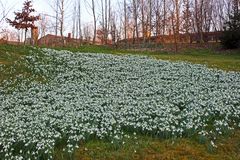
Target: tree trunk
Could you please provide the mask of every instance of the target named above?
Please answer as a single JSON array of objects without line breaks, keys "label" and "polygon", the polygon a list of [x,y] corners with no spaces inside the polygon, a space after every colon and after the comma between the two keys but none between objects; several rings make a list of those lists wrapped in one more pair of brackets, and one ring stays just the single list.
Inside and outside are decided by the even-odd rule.
[{"label": "tree trunk", "polygon": [[56,3],[56,12],[55,10],[56,14],[55,25],[55,33],[56,37],[58,33],[58,18],[59,14],[58,16],[59,12],[58,14],[59,8],[59,0],[57,0]]},{"label": "tree trunk", "polygon": [[82,36],[82,32],[81,25],[82,27],[81,18],[81,1],[79,0],[78,3],[78,27],[79,37],[80,45],[81,45]]},{"label": "tree trunk", "polygon": [[110,31],[110,26],[112,22],[111,23],[112,19],[111,20],[112,17],[110,16],[113,16],[111,12],[111,1],[109,0],[108,3],[108,25],[107,32],[108,30],[107,35],[107,41],[108,39],[108,35],[111,30]]},{"label": "tree trunk", "polygon": [[163,18],[163,35],[165,35],[166,25],[166,0],[164,0],[163,3],[164,3],[163,6],[164,7],[163,12],[164,12],[163,15],[164,13]]},{"label": "tree trunk", "polygon": [[142,20],[142,34],[143,40],[145,43],[145,33],[146,35],[145,30],[145,21],[144,8],[144,0],[141,0],[141,12],[142,16],[141,14]]},{"label": "tree trunk", "polygon": [[125,48],[127,45],[127,9],[126,0],[124,0],[124,33],[125,45],[126,45]]},{"label": "tree trunk", "polygon": [[152,0],[149,0],[149,16],[148,14],[149,18],[149,22],[148,26],[149,24],[148,28],[149,26],[148,33],[149,31],[148,36],[148,42],[150,43],[151,38],[152,34]]},{"label": "tree trunk", "polygon": [[176,37],[175,35],[176,39],[176,43],[179,43],[179,40],[180,36],[179,38],[180,26],[179,18],[180,20],[179,13],[180,15],[179,10],[179,0],[175,0],[176,10],[176,27],[175,31]]},{"label": "tree trunk", "polygon": [[73,14],[72,18],[73,22],[72,31],[72,36],[74,39],[75,36],[76,30],[75,26],[76,28],[76,22],[77,24],[76,19],[76,1],[74,4],[73,10]]},{"label": "tree trunk", "polygon": [[101,11],[102,13],[101,14],[102,18],[101,16],[102,20],[102,25],[101,23],[102,27],[102,34],[100,35],[101,37],[101,44],[104,44],[105,30],[105,17],[104,19],[105,15],[104,17],[105,14],[104,9],[104,5],[103,0],[101,0]]},{"label": "tree trunk", "polygon": [[155,24],[156,36],[159,36],[159,30],[160,20],[159,15],[160,17],[159,12],[160,6],[159,5],[159,1],[157,1],[156,8],[155,18],[156,20]]},{"label": "tree trunk", "polygon": [[[190,7],[189,0],[186,0],[186,33],[189,39],[191,39],[190,36]],[[191,43],[191,40],[189,40],[189,43]]]},{"label": "tree trunk", "polygon": [[60,33],[62,40],[62,45],[64,46],[65,45],[64,42],[63,29],[64,31],[64,0],[61,0],[61,2],[60,6],[61,4],[60,9],[60,17],[61,15],[60,20]]},{"label": "tree trunk", "polygon": [[26,45],[27,37],[27,30],[29,29],[25,28],[25,32],[24,37],[25,41],[24,39],[24,45]]},{"label": "tree trunk", "polygon": [[93,44],[95,44],[96,38],[96,18],[95,9],[95,5],[94,0],[92,0],[92,8],[94,23],[94,31],[93,40]]},{"label": "tree trunk", "polygon": [[[133,10],[134,24],[134,32],[133,36],[134,34],[133,39],[137,38],[137,41],[139,37],[138,30],[138,24],[137,9],[137,4],[136,0],[133,0]],[[135,40],[132,42],[135,43]],[[135,38],[135,34],[136,32],[136,36]]]},{"label": "tree trunk", "polygon": [[109,1],[105,0],[105,21],[104,34],[104,40],[105,46],[107,44],[108,34],[108,2]]},{"label": "tree trunk", "polygon": [[175,18],[174,13],[172,13],[172,19],[171,17],[172,23],[172,27],[174,39],[175,53],[178,53],[178,43],[176,33],[176,29],[174,21],[174,16]]}]

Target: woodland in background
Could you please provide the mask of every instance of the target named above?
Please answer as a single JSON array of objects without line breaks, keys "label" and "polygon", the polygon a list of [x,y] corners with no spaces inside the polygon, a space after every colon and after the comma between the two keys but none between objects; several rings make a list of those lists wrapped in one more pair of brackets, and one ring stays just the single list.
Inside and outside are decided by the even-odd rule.
[{"label": "woodland in background", "polygon": [[[224,27],[224,23],[229,20],[231,14],[238,12],[240,0],[122,0],[118,2],[118,9],[112,7],[111,0],[101,0],[100,4],[93,0],[92,3],[88,3],[88,5],[91,10],[93,15],[94,29],[92,38],[94,43],[97,37],[99,38],[103,44],[107,44],[109,38],[114,42],[116,42],[122,39],[128,39],[132,38],[134,44],[140,37],[146,40],[153,36],[166,35],[174,35],[175,42],[179,40],[180,34],[188,34],[195,33],[198,38],[197,42],[204,42],[204,33],[222,31]],[[72,33],[73,37],[79,38],[83,37],[88,38],[88,32],[85,27],[81,30],[81,20],[80,11],[76,8],[80,8],[77,4],[80,5],[78,0],[74,8],[74,13],[79,13],[72,17],[77,17],[80,19],[73,19],[73,28]],[[97,7],[101,9],[98,16],[96,12],[96,5],[101,5]],[[64,0],[60,0],[61,4],[63,4]],[[64,8],[63,5],[59,8]]]},{"label": "woodland in background", "polygon": [[[116,1],[106,0],[69,0],[54,0],[48,3],[54,12],[54,15],[41,14],[41,19],[38,24],[39,32],[39,37],[43,37],[49,33],[55,34],[56,36],[65,37],[64,32],[67,26],[72,25],[71,37],[75,39],[79,39],[81,44],[81,40],[90,41],[94,44],[120,44],[116,42],[122,42],[126,45],[131,43],[132,44],[150,42],[152,37],[155,37],[154,42],[164,43],[169,37],[163,37],[166,35],[170,35],[171,40],[175,45],[175,49],[178,50],[178,43],[187,41],[192,42],[191,37],[194,37],[194,41],[198,43],[206,42],[204,36],[210,32],[215,33],[214,35],[219,36],[219,31],[223,31],[224,25],[232,15],[238,13],[240,4],[240,0],[120,0]],[[85,7],[91,15],[93,23],[83,24],[82,8]],[[185,37],[190,37],[189,40],[181,40],[184,34]],[[67,20],[71,16],[71,25]],[[165,40],[158,40],[162,38]]]}]

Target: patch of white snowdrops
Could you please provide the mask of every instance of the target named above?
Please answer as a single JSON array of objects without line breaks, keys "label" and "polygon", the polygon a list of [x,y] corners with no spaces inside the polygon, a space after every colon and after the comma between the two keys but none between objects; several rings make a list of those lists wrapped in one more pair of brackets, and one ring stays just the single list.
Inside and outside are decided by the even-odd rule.
[{"label": "patch of white snowdrops", "polygon": [[227,131],[240,127],[240,73],[210,69],[202,65],[195,65],[184,62],[175,63],[153,59],[147,57],[130,55],[126,56],[117,56],[105,54],[83,53],[73,53],[66,51],[58,51],[47,49],[43,49],[41,54],[35,53],[25,58],[26,62],[34,73],[44,75],[49,78],[47,83],[31,82],[30,84],[22,83],[10,94],[6,92],[4,88],[0,88],[0,157],[4,159],[40,159],[47,158],[52,159],[53,150],[57,143],[65,138],[67,145],[65,151],[71,153],[78,146],[79,142],[95,137],[102,139],[108,139],[114,142],[119,141],[125,136],[135,132],[142,134],[150,134],[154,136],[167,138],[197,135],[216,138],[216,136],[223,134]]}]

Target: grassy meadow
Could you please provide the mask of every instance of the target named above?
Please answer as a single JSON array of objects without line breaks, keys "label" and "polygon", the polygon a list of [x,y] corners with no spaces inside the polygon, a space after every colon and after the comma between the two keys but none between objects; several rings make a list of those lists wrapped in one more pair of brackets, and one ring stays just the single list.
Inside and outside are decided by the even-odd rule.
[{"label": "grassy meadow", "polygon": [[[34,80],[37,89],[42,87],[37,84],[47,84],[53,80],[54,84],[61,81],[61,77],[56,75],[63,70],[67,72],[73,71],[71,76],[63,74],[62,76],[73,86],[82,81],[72,81],[72,79],[76,80],[80,78],[85,82],[84,76],[88,76],[94,80],[97,80],[96,75],[89,75],[89,73],[95,69],[102,73],[97,76],[104,76],[104,69],[108,70],[108,66],[118,65],[121,61],[129,61],[129,63],[134,64],[134,60],[138,60],[137,65],[143,64],[148,70],[147,74],[152,75],[151,70],[154,66],[158,66],[157,60],[169,60],[163,62],[162,67],[170,66],[163,70],[167,74],[169,69],[173,69],[176,73],[181,70],[175,69],[178,67],[183,67],[187,70],[191,64],[202,64],[215,70],[208,71],[206,67],[195,65],[192,70],[197,73],[199,69],[203,69],[203,71],[207,76],[212,74],[218,76],[232,74],[238,78],[240,70],[240,51],[219,51],[208,49],[191,49],[183,50],[179,53],[172,53],[156,51],[145,51],[123,50],[100,46],[93,46],[89,45],[78,48],[54,48],[59,51],[55,53],[60,56],[62,51],[65,55],[63,59],[52,56],[51,53],[43,54],[41,48],[26,46],[0,45],[0,91],[10,89],[11,93],[16,88],[21,88],[24,82],[24,88]],[[81,159],[85,160],[90,159],[144,159],[149,160],[153,159],[166,160],[217,160],[221,159],[228,160],[240,160],[240,132],[239,128],[228,130],[220,135],[215,135],[214,144],[212,144],[212,139],[197,136],[189,130],[178,132],[172,136],[169,135],[159,136],[163,133],[156,133],[152,134],[151,129],[141,130],[142,128],[137,132],[127,125],[125,129],[127,136],[122,137],[121,141],[116,141],[103,137],[102,139],[95,135],[85,135],[87,139],[82,139],[77,143],[77,147],[70,153],[65,151],[65,147],[69,144],[66,139],[59,140],[53,144],[54,148],[51,152],[53,155],[52,159],[60,160],[67,159]],[[221,116],[208,119],[206,129],[213,128],[213,121],[219,118],[220,120],[224,114],[217,113]],[[95,63],[103,68],[88,68],[88,62],[94,62],[94,58],[100,60]],[[88,55],[88,53],[102,53],[109,54],[110,56],[105,55],[99,58],[95,55]],[[110,55],[115,55],[119,56],[133,54],[133,57],[116,59],[117,58]],[[125,74],[120,71],[123,68],[113,68],[111,69],[120,75]],[[102,77],[103,81],[98,85],[103,85],[108,82],[103,80],[115,76],[110,74],[108,77]],[[155,59],[151,60],[138,58],[137,55],[146,56]],[[84,57],[75,57],[74,53],[87,53]],[[167,78],[174,81],[174,75],[169,75],[161,82],[166,82]],[[126,75],[134,71],[138,71],[137,68],[132,69],[130,66]],[[73,77],[76,70],[81,70],[79,77]],[[16,152],[21,149],[21,143],[15,146]],[[96,82],[92,81],[88,84],[94,89]],[[178,62],[173,67],[169,65],[168,61],[173,62]],[[238,123],[240,120],[234,117],[232,123]],[[108,60],[116,60],[116,63],[109,63]],[[79,68],[71,68],[71,64],[78,66]],[[81,61],[75,61],[76,58],[82,58]],[[150,97],[144,94],[146,101]],[[84,65],[78,64],[78,62],[84,62]],[[70,53],[63,52],[63,50],[70,51]],[[48,159],[43,156],[37,158]],[[0,156],[1,154],[1,143],[0,141]],[[240,103],[237,99],[236,106]],[[115,93],[115,89],[109,87]],[[103,90],[104,94],[109,92]],[[65,65],[67,68],[60,68]],[[123,82],[125,80],[121,79],[119,81]],[[45,94],[42,99],[46,99]],[[230,128],[234,124],[229,124]],[[37,54],[37,57],[31,56]],[[32,93],[38,94],[38,91]],[[15,98],[11,97],[9,101]],[[55,65],[51,66],[54,61]],[[123,66],[127,66],[126,62]],[[57,77],[56,81],[53,77]],[[135,81],[134,77],[130,77]],[[84,72],[89,69],[89,72]],[[48,116],[54,116],[49,114]]]},{"label": "grassy meadow", "polygon": [[208,67],[220,69],[227,71],[240,71],[240,50],[223,50],[219,49],[219,46],[216,46],[217,49],[211,48],[213,49],[203,49],[199,48],[193,49],[183,49],[178,52],[180,53],[176,53],[167,51],[156,51],[152,50],[148,51],[144,50],[138,50],[130,49],[132,50],[115,49],[105,46],[99,46],[85,45],[87,46],[82,46],[78,48],[55,48],[53,49],[61,50],[63,49],[68,50],[72,52],[81,52],[102,53],[107,53],[119,55],[126,54],[147,55],[158,59],[174,61],[186,61],[198,64],[203,64],[208,66]]}]

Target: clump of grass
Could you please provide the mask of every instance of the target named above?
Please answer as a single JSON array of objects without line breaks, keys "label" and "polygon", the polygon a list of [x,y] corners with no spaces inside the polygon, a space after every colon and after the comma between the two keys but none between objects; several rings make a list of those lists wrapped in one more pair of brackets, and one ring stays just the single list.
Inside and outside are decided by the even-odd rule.
[{"label": "clump of grass", "polygon": [[[110,142],[97,140],[93,140],[88,142],[81,145],[79,149],[75,150],[74,155],[74,159],[100,159],[98,160],[113,159],[117,160],[124,159],[132,159],[136,160],[145,159],[157,159],[161,160],[170,159],[190,159],[213,160],[226,159],[237,160],[240,158],[239,151],[240,142],[239,131],[236,131],[228,137],[222,137],[216,142],[217,148],[213,148],[210,142],[201,144],[194,139],[187,138],[171,139],[167,140],[155,138],[152,138],[148,136],[144,136],[136,135],[137,139],[132,138],[130,139],[126,138],[122,141],[125,143],[121,145],[118,149],[114,149],[114,145]],[[56,152],[56,160],[68,159],[67,156],[60,157]]]},{"label": "clump of grass", "polygon": [[0,66],[1,64],[0,70],[1,74],[0,79],[0,86],[8,87],[9,88],[13,88],[18,85],[18,84],[23,82],[27,79],[30,79],[40,81],[44,81],[44,79],[41,75],[37,74],[35,74],[31,68],[31,64],[27,62],[25,57],[30,55],[33,54],[38,54],[42,51],[38,48],[30,46],[14,45],[2,44],[4,45],[0,45]]}]

